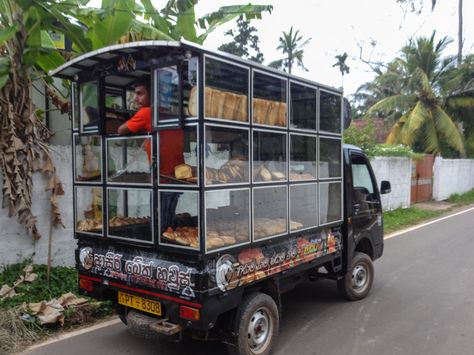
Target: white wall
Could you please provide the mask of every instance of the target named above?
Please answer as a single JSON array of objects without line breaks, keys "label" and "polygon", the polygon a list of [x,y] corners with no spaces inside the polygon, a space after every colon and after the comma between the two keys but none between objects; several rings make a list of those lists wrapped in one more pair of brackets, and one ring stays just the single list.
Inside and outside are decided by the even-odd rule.
[{"label": "white wall", "polygon": [[[35,263],[47,264],[49,230],[50,226],[50,211],[49,192],[44,191],[49,181],[40,174],[35,174],[33,180],[33,201],[32,206],[33,212],[37,219],[37,225],[42,237],[39,241],[34,242],[31,236],[27,234],[25,228],[17,223],[15,218],[8,218],[8,211],[0,208],[0,265],[15,263],[35,254],[33,259]],[[63,222],[67,228],[52,229],[52,259],[53,265],[74,265],[74,250],[76,242],[73,238],[73,215],[72,174],[71,146],[51,146],[53,159],[66,194],[58,198],[59,207],[62,214]]]},{"label": "white wall", "polygon": [[433,199],[438,201],[447,199],[451,195],[455,193],[464,193],[474,188],[474,160],[470,159],[444,159],[441,157],[436,157],[433,170],[434,170],[433,177]]},{"label": "white wall", "polygon": [[382,180],[388,180],[391,184],[391,192],[387,194],[382,195],[382,204],[384,211],[393,210],[399,208],[406,208],[410,206],[411,182],[412,161],[410,158],[396,157],[375,157],[371,160],[371,164],[374,171],[379,189]]}]

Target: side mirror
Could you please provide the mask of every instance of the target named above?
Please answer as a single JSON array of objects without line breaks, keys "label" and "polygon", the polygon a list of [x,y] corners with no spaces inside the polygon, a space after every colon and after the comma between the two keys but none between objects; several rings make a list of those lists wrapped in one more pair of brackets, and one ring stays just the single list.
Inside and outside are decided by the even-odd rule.
[{"label": "side mirror", "polygon": [[383,180],[382,182],[381,180],[381,184],[380,193],[382,194],[386,194],[391,192],[391,185],[389,181]]}]

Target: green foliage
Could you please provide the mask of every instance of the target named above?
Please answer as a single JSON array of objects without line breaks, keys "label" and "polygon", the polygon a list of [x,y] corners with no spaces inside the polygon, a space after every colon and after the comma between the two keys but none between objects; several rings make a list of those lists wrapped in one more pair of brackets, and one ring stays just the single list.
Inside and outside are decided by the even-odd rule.
[{"label": "green foliage", "polygon": [[[254,34],[257,30],[254,26],[250,26],[250,21],[245,21],[241,15],[237,21],[237,30],[231,29],[224,34],[233,38],[233,41],[222,45],[217,49],[260,63],[264,62],[264,55],[260,52],[258,35]],[[249,54],[252,50],[255,55]]]},{"label": "green foliage", "polygon": [[363,128],[359,128],[352,126],[345,130],[343,134],[345,144],[346,143],[356,145],[365,151],[369,151],[376,145],[375,138],[375,127],[373,121],[370,119],[366,119],[367,125]]},{"label": "green foliage", "polygon": [[429,210],[421,209],[414,207],[409,207],[411,208],[397,209],[392,211],[388,211],[384,212],[384,233],[389,233],[421,222],[441,215],[444,211]]},{"label": "green foliage", "polygon": [[450,196],[447,200],[448,202],[457,204],[458,205],[463,205],[470,204],[474,203],[474,189],[471,190],[463,194],[454,194]]},{"label": "green foliage", "polygon": [[[18,306],[25,302],[39,302],[43,300],[47,301],[53,298],[57,298],[63,294],[69,292],[78,293],[78,279],[77,272],[75,268],[59,266],[53,267],[51,269],[50,281],[49,286],[47,280],[47,265],[43,265],[33,264],[33,272],[38,275],[37,279],[33,282],[24,282],[15,288],[18,295],[11,298],[7,298],[0,302],[0,308],[8,308]],[[26,260],[20,263],[5,266],[0,274],[0,285],[6,284],[10,286],[22,275],[24,275],[23,268],[30,263],[30,260]]]},{"label": "green foliage", "polygon": [[385,144],[379,144],[375,145],[366,151],[366,154],[372,157],[377,156],[401,157],[405,157],[414,159],[418,159],[422,158],[425,154],[415,153],[409,146],[398,144],[399,145]]},{"label": "green foliage", "polygon": [[310,42],[311,38],[307,39],[303,41],[303,36],[299,34],[299,30],[293,31],[293,25],[287,33],[283,31],[281,36],[279,38],[279,44],[277,48],[279,50],[284,54],[284,57],[280,59],[271,62],[268,66],[284,70],[291,74],[294,63],[305,71],[309,70],[303,64],[304,47]]}]

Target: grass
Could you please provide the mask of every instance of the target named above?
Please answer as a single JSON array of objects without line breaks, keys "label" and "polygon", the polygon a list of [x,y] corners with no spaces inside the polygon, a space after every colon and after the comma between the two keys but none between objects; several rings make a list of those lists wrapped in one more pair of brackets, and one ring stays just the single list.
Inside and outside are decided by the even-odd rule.
[{"label": "grass", "polygon": [[[402,208],[391,211],[384,212],[384,234],[390,233],[419,223],[439,216],[451,210],[451,209],[442,211],[422,209],[413,207],[402,209]],[[470,204],[474,204],[474,189],[473,189],[463,194],[452,194],[446,201],[452,204],[454,208]]]},{"label": "grass", "polygon": [[447,201],[451,203],[453,203],[460,206],[468,204],[474,203],[474,189],[471,190],[463,194],[454,194],[449,197]]},{"label": "grass", "polygon": [[385,234],[414,225],[421,222],[429,219],[434,218],[444,213],[444,211],[438,211],[421,209],[414,207],[409,207],[411,208],[398,209],[391,211],[384,212],[384,232]]}]

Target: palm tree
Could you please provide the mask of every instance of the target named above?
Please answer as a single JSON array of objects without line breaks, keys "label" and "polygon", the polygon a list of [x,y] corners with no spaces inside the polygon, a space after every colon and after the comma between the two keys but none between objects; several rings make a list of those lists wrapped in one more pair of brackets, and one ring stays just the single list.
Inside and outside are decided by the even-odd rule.
[{"label": "palm tree", "polygon": [[342,86],[341,84],[342,88],[344,84],[344,75],[349,73],[350,69],[346,62],[348,55],[345,51],[344,53],[340,55],[336,55],[335,58],[338,61],[332,65],[334,67],[338,66],[341,73],[342,79]]},{"label": "palm tree", "polygon": [[284,58],[274,61],[269,64],[270,67],[281,68],[291,74],[294,63],[305,71],[309,70],[303,65],[303,59],[304,47],[310,42],[311,38],[307,39],[302,43],[300,43],[303,39],[302,35],[299,34],[299,30],[296,30],[293,34],[293,25],[287,33],[283,31],[281,36],[279,38],[279,44],[277,49],[282,51],[285,56]]},{"label": "palm tree", "polygon": [[446,151],[446,145],[460,154],[464,154],[463,137],[455,122],[455,118],[448,112],[453,112],[452,107],[467,106],[474,107],[474,98],[466,96],[464,92],[456,92],[446,87],[447,77],[456,78],[455,57],[442,58],[442,53],[451,40],[446,37],[435,43],[435,33],[429,38],[421,37],[402,48],[401,55],[391,63],[390,70],[383,73],[379,77],[387,77],[396,78],[401,85],[397,91],[374,104],[368,111],[368,115],[383,114],[398,118],[387,139],[387,143],[403,143],[419,149],[429,153],[437,153]]}]

